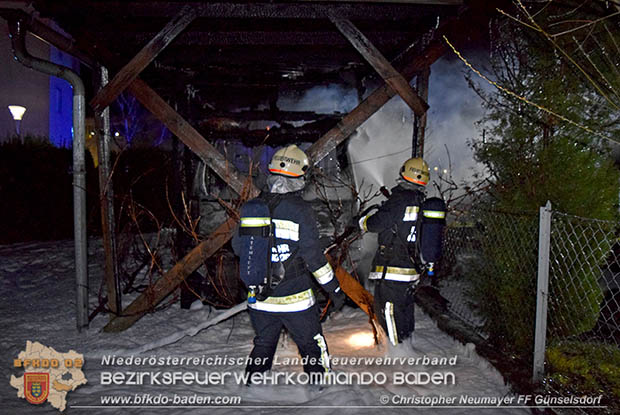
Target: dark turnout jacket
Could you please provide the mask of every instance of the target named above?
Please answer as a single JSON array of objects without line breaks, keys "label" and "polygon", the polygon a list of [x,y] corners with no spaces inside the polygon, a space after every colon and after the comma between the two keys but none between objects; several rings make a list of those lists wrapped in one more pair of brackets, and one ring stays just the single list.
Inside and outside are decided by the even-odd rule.
[{"label": "dark turnout jacket", "polygon": [[362,218],[360,224],[364,230],[371,232],[378,233],[378,242],[379,246],[373,261],[373,265],[369,279],[381,279],[404,282],[418,281],[421,266],[416,244],[421,206],[425,198],[424,193],[419,190],[411,189],[398,185],[392,189],[391,195],[387,200],[377,211]]},{"label": "dark turnout jacket", "polygon": [[[328,293],[332,293],[340,287],[332,269],[323,253],[320,245],[316,217],[309,203],[302,199],[299,191],[285,194],[268,194],[260,196],[267,201],[273,198],[277,198],[277,205],[273,209],[271,218],[274,226],[274,245],[271,256],[272,268],[276,270],[280,262],[284,267],[285,273],[284,278],[273,290],[270,297],[247,306],[257,310],[276,312],[293,312],[306,310],[316,303],[312,289],[312,276],[316,279]],[[233,238],[233,248],[238,254],[241,247],[236,234]],[[241,218],[242,227],[246,218]]]}]

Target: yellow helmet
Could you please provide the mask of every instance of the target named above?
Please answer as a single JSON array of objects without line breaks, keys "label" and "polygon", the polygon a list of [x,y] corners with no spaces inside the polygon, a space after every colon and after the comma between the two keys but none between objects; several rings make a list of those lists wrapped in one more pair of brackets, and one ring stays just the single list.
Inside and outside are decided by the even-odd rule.
[{"label": "yellow helmet", "polygon": [[401,168],[400,173],[401,177],[407,181],[419,185],[426,186],[429,181],[430,177],[428,164],[421,158],[410,158],[405,162]]},{"label": "yellow helmet", "polygon": [[305,153],[295,145],[290,145],[290,146],[279,149],[274,155],[268,167],[269,171],[273,174],[283,175],[287,177],[300,177],[305,174],[309,167],[309,159]]}]

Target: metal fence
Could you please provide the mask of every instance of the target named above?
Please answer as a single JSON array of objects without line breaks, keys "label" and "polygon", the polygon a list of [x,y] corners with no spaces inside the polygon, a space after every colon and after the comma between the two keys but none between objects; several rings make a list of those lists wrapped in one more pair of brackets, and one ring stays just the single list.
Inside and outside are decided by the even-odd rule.
[{"label": "metal fence", "polygon": [[614,407],[620,400],[620,244],[618,239],[619,223],[578,217],[551,210],[550,204],[539,212],[453,211],[453,220],[446,230],[440,277],[433,283],[448,302],[448,313],[478,334],[532,367],[533,380],[539,381],[550,395],[603,395],[605,401]]},{"label": "metal fence", "polygon": [[619,223],[578,217],[552,211],[549,219],[550,225],[549,286],[548,290],[545,365],[543,380],[547,389],[553,393],[581,395],[603,395],[611,406],[610,411],[619,411],[620,390],[620,246],[618,237]]}]

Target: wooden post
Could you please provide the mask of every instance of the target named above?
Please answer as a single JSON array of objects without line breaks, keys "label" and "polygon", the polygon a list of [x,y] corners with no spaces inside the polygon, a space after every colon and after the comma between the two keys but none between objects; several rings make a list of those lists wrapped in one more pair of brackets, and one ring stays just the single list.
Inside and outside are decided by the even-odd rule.
[{"label": "wooden post", "polygon": [[390,63],[381,53],[349,20],[340,18],[334,15],[330,12],[330,19],[340,31],[377,72],[392,89],[398,93],[401,97],[411,108],[417,116],[422,117],[428,108],[428,104],[415,93],[407,81]]},{"label": "wooden post", "polygon": [[132,60],[119,71],[109,84],[104,87],[89,103],[97,113],[114,101],[139,75],[155,58],[181,32],[192,22],[199,13],[200,7],[187,5],[183,7],[175,17],[146,45],[136,54]]},{"label": "wooden post", "polygon": [[[427,113],[425,113],[421,116],[414,114],[412,153],[412,157],[424,157],[424,148],[425,132],[427,120]],[[428,99],[428,89],[430,73],[430,67],[427,67],[416,76],[416,89],[421,98],[427,101]]]},{"label": "wooden post", "polygon": [[[101,113],[95,113],[95,126],[97,131],[98,167],[102,229],[105,260],[104,268],[108,302],[108,306],[111,312],[110,319],[122,311],[121,290],[119,278],[116,244],[113,183],[110,165],[110,126],[109,109],[105,108]],[[106,67],[98,66],[97,71],[98,81],[96,87],[102,88],[108,83],[108,75]]]}]

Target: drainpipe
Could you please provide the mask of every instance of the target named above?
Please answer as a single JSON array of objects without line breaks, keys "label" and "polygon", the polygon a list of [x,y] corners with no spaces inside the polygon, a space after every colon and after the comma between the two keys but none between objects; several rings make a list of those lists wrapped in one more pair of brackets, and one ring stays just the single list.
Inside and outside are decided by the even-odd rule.
[{"label": "drainpipe", "polygon": [[9,21],[9,26],[13,49],[14,57],[25,66],[52,76],[63,79],[70,83],[73,89],[73,189],[74,223],[75,263],[77,290],[76,304],[77,312],[77,328],[79,332],[88,327],[88,290],[87,257],[86,210],[85,154],[85,90],[83,82],[77,74],[69,68],[46,61],[33,56],[28,53],[25,46],[26,27],[22,19]]}]

